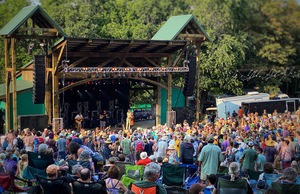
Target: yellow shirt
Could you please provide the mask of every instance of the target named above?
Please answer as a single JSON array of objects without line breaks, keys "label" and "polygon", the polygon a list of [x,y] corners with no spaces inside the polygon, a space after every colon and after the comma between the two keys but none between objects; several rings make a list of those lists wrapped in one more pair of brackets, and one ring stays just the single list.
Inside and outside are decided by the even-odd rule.
[{"label": "yellow shirt", "polygon": [[177,139],[175,142],[175,146],[178,156],[180,156],[180,141]]}]

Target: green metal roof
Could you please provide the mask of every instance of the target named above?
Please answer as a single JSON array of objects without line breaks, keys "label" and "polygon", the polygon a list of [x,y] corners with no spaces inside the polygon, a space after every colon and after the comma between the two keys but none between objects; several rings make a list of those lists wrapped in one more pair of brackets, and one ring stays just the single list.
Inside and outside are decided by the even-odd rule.
[{"label": "green metal roof", "polygon": [[170,17],[167,21],[160,29],[152,38],[151,40],[175,40],[180,33],[199,34],[203,34],[209,41],[211,41],[209,37],[204,29],[198,20],[192,15],[180,15],[178,16],[174,16]]},{"label": "green metal roof", "polygon": [[[17,92],[19,92],[29,89],[33,87],[33,83],[32,81],[22,80],[16,80],[17,90]],[[1,84],[0,85],[0,100],[3,99],[5,99],[6,90],[5,85],[5,83]],[[10,91],[12,94],[12,82],[10,85]]]},{"label": "green metal roof", "polygon": [[[12,19],[0,30],[0,36],[9,36],[13,35],[20,26],[25,23],[25,21],[31,18],[36,22],[39,27],[44,28],[49,28],[53,27],[58,30],[62,37],[67,37],[67,36],[62,30],[50,17],[39,5],[35,5],[33,6],[29,6],[25,7]],[[35,15],[37,15],[40,17],[31,17]]]}]

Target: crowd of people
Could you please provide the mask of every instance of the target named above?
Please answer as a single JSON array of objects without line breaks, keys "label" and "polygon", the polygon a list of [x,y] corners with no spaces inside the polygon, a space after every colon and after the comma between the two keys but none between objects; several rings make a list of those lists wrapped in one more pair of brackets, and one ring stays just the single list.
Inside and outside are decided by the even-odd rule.
[{"label": "crowd of people", "polygon": [[[0,171],[9,172],[21,177],[28,163],[28,157],[27,152],[52,153],[56,165],[47,167],[47,173],[56,178],[58,170],[66,168],[68,160],[89,161],[91,165],[87,168],[82,166],[76,166],[72,171],[79,182],[93,182],[93,175],[101,175],[105,188],[112,194],[120,191],[130,193],[120,180],[120,169],[113,164],[117,161],[128,162],[137,165],[145,166],[144,181],[138,182],[134,186],[144,187],[156,185],[161,166],[166,163],[175,164],[197,164],[201,182],[190,187],[190,193],[200,193],[205,188],[210,188],[212,193],[217,193],[218,178],[216,176],[222,166],[228,168],[228,176],[222,177],[229,180],[234,180],[244,177],[248,178],[251,171],[262,172],[258,181],[254,184],[249,183],[248,193],[252,193],[260,184],[263,179],[263,174],[282,173],[282,177],[277,181],[285,183],[295,183],[297,177],[300,172],[299,166],[300,156],[300,110],[293,114],[287,112],[280,114],[275,111],[271,113],[265,113],[260,116],[256,113],[246,113],[241,110],[237,110],[237,114],[224,118],[208,119],[198,122],[189,123],[185,121],[181,124],[174,124],[173,126],[159,125],[143,129],[138,127],[129,129],[125,127],[121,129],[108,127],[104,129],[99,129],[74,131],[68,130],[53,131],[47,128],[42,132],[28,129],[24,129],[20,132],[13,130],[0,137],[1,146],[0,155]],[[166,193],[165,187],[159,187],[159,193]],[[69,189],[72,193],[73,182],[69,184]],[[266,194],[268,188],[264,187]]]}]

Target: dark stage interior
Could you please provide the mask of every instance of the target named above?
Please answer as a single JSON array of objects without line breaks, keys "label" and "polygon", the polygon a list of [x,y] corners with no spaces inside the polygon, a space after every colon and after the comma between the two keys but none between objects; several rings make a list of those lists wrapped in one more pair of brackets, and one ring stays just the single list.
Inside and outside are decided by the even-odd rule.
[{"label": "dark stage interior", "polygon": [[[82,113],[84,118],[83,123],[83,128],[94,128],[100,125],[99,115],[100,111],[106,110],[108,113],[108,125],[114,126],[116,125],[120,125],[125,121],[126,117],[126,113],[129,107],[129,96],[130,82],[127,80],[123,80],[107,79],[105,80],[89,82],[73,88],[64,92],[59,96],[60,106],[60,113],[64,120],[64,127],[70,128],[74,126],[74,118],[78,112]],[[72,84],[72,81],[70,81],[65,84]]]}]

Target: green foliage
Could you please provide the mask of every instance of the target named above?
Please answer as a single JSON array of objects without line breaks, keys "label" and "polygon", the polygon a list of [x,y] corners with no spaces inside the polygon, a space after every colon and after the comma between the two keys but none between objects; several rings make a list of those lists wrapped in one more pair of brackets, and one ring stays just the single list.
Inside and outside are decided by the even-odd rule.
[{"label": "green foliage", "polygon": [[[268,69],[273,68],[281,71],[287,67],[299,65],[300,45],[300,6],[294,0],[188,0],[82,0],[40,0],[41,5],[54,21],[59,24],[66,33],[71,37],[104,38],[131,39],[150,39],[167,20],[170,16],[191,13],[196,16],[213,41],[202,43],[200,60],[198,65],[200,70],[200,92],[204,97],[208,92],[219,93],[227,92],[240,94],[243,85],[236,75],[236,69],[252,69],[261,68]],[[29,4],[26,0],[7,0],[0,4],[0,27],[4,26],[21,8]],[[273,78],[268,81],[256,79],[252,81],[252,85],[261,87],[265,91],[275,92],[283,82],[291,81],[288,79]],[[27,63],[31,58],[27,53],[26,46],[28,42],[19,42],[17,65],[21,66]],[[3,44],[0,44],[0,81],[3,81],[4,69]],[[173,80],[176,85],[181,87],[183,80],[180,76],[175,75]]]},{"label": "green foliage", "polygon": [[[0,19],[1,17],[0,24],[0,29],[1,29],[24,7],[29,5],[29,2],[26,0],[17,0],[19,1],[13,0],[6,0],[2,3],[0,3]],[[5,80],[5,66],[4,47],[4,43],[3,45],[4,40],[1,36],[0,39],[0,43],[1,41],[0,48],[0,83],[3,83]],[[26,61],[26,57],[22,54],[26,51],[23,50],[18,48],[17,50],[18,54],[20,54],[17,59],[17,65],[20,66],[24,65],[23,61]]]}]

